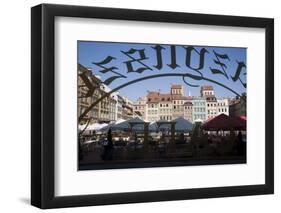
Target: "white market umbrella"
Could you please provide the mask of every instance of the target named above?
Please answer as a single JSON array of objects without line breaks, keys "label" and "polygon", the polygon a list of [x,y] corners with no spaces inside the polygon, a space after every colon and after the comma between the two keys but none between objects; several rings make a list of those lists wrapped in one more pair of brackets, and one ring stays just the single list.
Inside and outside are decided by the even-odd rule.
[{"label": "white market umbrella", "polygon": [[[101,124],[97,123],[93,123],[93,124],[88,125],[85,131],[97,131],[104,127],[108,125],[107,123],[103,123]],[[79,125],[79,130],[83,130],[86,126],[86,124],[82,125]]]},{"label": "white market umbrella", "polygon": [[118,119],[118,120],[112,123],[106,125],[99,130],[101,131],[105,131],[105,132],[109,130],[109,128],[113,127],[113,126],[123,122],[126,120],[123,119]]}]

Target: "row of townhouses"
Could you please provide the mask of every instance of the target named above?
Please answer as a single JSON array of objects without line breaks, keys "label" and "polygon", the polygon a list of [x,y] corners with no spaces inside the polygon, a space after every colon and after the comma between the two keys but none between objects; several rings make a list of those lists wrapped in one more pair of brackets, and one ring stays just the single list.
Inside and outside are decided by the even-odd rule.
[{"label": "row of townhouses", "polygon": [[149,91],[145,97],[140,97],[134,104],[134,112],[138,113],[143,119],[147,121],[152,122],[160,120],[165,120],[169,121],[175,119],[179,117],[183,117],[188,120],[192,122],[199,121],[203,122],[207,120],[217,116],[223,113],[229,115],[229,98],[220,98],[220,99],[215,96],[214,90],[212,86],[202,86],[200,92],[200,96],[196,97],[192,96],[185,96],[184,91],[183,85],[171,85],[170,93],[162,93],[153,91]]},{"label": "row of townhouses", "polygon": [[[91,123],[101,123],[106,122],[108,123],[120,119],[124,119],[126,120],[131,118],[134,116],[133,107],[133,102],[127,98],[121,96],[118,92],[114,92],[108,97],[103,98],[100,102],[95,105],[83,118],[79,123],[83,123],[90,119],[91,119]],[[80,64],[78,64],[78,118],[87,109],[99,99],[107,94],[110,90],[107,86],[103,84],[101,80],[96,76],[92,74],[92,70],[83,66]]]},{"label": "row of townhouses", "polygon": [[[140,117],[144,120],[150,122],[161,120],[170,121],[179,117],[183,117],[192,122],[200,121],[203,122],[219,115],[223,113],[227,115],[240,116],[246,116],[246,94],[243,95],[243,98],[237,97],[232,99],[228,98],[218,98],[216,97],[212,86],[201,86],[200,92],[200,96],[185,96],[183,85],[175,85],[171,85],[169,93],[162,93],[154,91],[149,91],[146,96],[138,98],[134,103],[129,99],[120,95],[118,92],[113,93],[109,96],[104,98],[95,105],[79,122],[83,123],[90,118],[92,123],[100,123],[107,122],[107,123],[121,119],[125,119],[126,120],[136,116]],[[109,92],[110,92],[110,88],[103,84],[101,80],[98,76],[93,75],[92,70],[83,66],[78,63],[78,118],[88,108],[94,103]]]}]

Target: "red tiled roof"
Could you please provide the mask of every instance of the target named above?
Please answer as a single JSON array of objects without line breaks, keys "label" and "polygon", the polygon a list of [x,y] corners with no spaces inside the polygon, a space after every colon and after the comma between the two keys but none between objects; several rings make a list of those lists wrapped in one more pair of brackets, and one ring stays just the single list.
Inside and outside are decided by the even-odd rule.
[{"label": "red tiled roof", "polygon": [[178,95],[172,95],[172,99],[175,100],[190,100],[190,98],[186,96]]},{"label": "red tiled roof", "polygon": [[171,94],[161,94],[160,92],[159,96],[159,100],[162,101],[171,101],[172,99]]},{"label": "red tiled roof", "polygon": [[159,97],[160,93],[158,92],[148,92],[147,97],[147,101],[150,102],[159,102]]},{"label": "red tiled roof", "polygon": [[229,105],[233,105],[237,104],[241,102],[241,99],[239,98],[234,98],[236,99],[232,99],[229,101]]},{"label": "red tiled roof", "polygon": [[217,102],[217,100],[215,96],[213,95],[211,95],[207,97],[206,100],[208,102]]},{"label": "red tiled roof", "polygon": [[192,100],[192,97],[190,96],[175,95],[156,92],[148,92],[147,97],[147,102],[159,102],[164,101],[181,100]]},{"label": "red tiled roof", "polygon": [[192,102],[188,102],[190,101],[186,102],[183,104],[186,106],[192,106],[193,105]]}]

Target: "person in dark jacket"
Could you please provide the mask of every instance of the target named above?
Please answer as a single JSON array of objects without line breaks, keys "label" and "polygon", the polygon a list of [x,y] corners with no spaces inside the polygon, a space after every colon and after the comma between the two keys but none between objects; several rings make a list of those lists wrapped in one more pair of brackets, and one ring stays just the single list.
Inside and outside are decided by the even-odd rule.
[{"label": "person in dark jacket", "polygon": [[111,129],[109,129],[107,135],[107,143],[104,147],[104,151],[102,155],[102,159],[105,160],[112,160],[113,158],[113,146],[112,133]]}]

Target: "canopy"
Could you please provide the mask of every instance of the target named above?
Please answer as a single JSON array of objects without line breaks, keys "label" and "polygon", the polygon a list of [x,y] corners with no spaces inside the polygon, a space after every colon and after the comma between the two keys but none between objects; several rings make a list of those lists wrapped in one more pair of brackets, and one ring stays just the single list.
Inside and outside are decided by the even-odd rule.
[{"label": "canopy", "polygon": [[160,120],[155,122],[150,123],[149,127],[149,131],[155,132],[159,130],[169,130],[171,125],[170,126],[169,121],[164,120]]},{"label": "canopy", "polygon": [[128,130],[139,131],[143,131],[144,129],[144,123],[145,123],[141,118],[137,117],[133,118],[132,118],[126,121],[120,122],[122,123],[115,124],[111,126],[112,130]]},{"label": "canopy", "polygon": [[189,121],[185,119],[182,117],[178,117],[178,118],[173,120],[173,122],[176,122],[175,126],[175,130],[177,131],[186,132],[191,131],[193,128],[193,124]]},{"label": "canopy", "polygon": [[158,128],[157,123],[155,122],[153,122],[149,124],[149,131],[154,132],[156,132]]},{"label": "canopy", "polygon": [[149,125],[149,129],[150,131],[165,130],[170,130],[171,128],[171,123],[175,123],[175,131],[180,132],[187,132],[192,130],[193,128],[193,124],[189,121],[183,118],[184,117],[180,117],[178,118],[173,120],[169,122],[169,121],[164,120],[160,120],[156,122],[154,122]]},{"label": "canopy", "polygon": [[246,120],[243,119],[238,117],[230,117],[224,114],[221,114],[217,116],[210,120],[209,120],[203,124],[202,128],[205,130],[214,131],[218,131],[223,130],[221,131],[236,130],[245,130],[246,128]]}]

